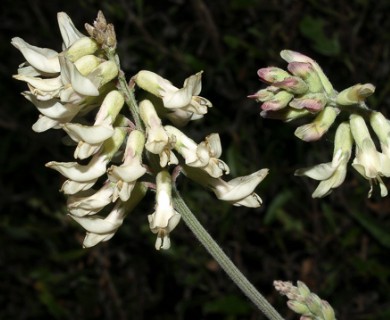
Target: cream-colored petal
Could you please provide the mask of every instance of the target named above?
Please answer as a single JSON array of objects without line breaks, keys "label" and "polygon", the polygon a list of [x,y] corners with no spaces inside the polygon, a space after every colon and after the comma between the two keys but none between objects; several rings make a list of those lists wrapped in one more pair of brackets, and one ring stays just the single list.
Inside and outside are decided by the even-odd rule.
[{"label": "cream-colored petal", "polygon": [[86,36],[77,30],[69,16],[64,12],[58,12],[57,15],[58,24],[60,29],[61,35],[64,43],[64,47],[67,48],[71,46],[75,41]]},{"label": "cream-colored petal", "polygon": [[102,147],[102,145],[101,144],[93,145],[80,141],[77,146],[74,152],[74,158],[77,159],[86,159],[91,156],[97,153]]},{"label": "cream-colored petal", "polygon": [[244,206],[250,208],[257,208],[261,206],[262,204],[262,200],[258,194],[254,193],[252,193],[243,199],[239,201],[231,203],[235,206]]},{"label": "cream-colored petal", "polygon": [[40,115],[37,121],[33,124],[32,129],[33,131],[38,132],[43,132],[49,129],[54,128],[59,128],[59,121],[57,120],[52,119],[48,117]]},{"label": "cream-colored petal", "polygon": [[316,180],[325,180],[332,176],[335,171],[336,171],[337,167],[334,167],[331,162],[327,163],[324,163],[317,165],[305,168],[299,169],[295,171],[295,175],[300,176],[304,175],[305,176],[309,177]]},{"label": "cream-colored petal", "polygon": [[35,89],[39,91],[51,93],[51,92],[56,93],[58,93],[61,88],[63,87],[63,83],[62,82],[61,77],[42,79],[43,78],[24,76],[26,75],[21,75],[17,74],[19,75],[14,75],[14,78],[18,80],[26,82],[30,85]]},{"label": "cream-colored petal", "polygon": [[105,234],[114,232],[122,225],[125,215],[125,208],[122,203],[118,202],[111,212],[105,218],[94,216],[78,217],[69,215],[76,221],[88,232],[99,234]]},{"label": "cream-colored petal", "polygon": [[89,163],[88,165],[81,165],[76,162],[58,162],[52,161],[46,164],[46,166],[55,170],[56,170],[66,177],[74,181],[79,182],[87,182],[98,178],[103,175],[106,171],[106,167],[107,161],[104,157],[94,157]]},{"label": "cream-colored petal", "polygon": [[94,246],[101,242],[105,242],[111,239],[115,234],[115,232],[111,233],[103,234],[99,234],[87,232],[83,242],[83,247],[85,248],[89,248]]},{"label": "cream-colored petal", "polygon": [[127,165],[116,166],[112,166],[108,169],[108,173],[110,176],[114,176],[117,180],[116,181],[120,179],[121,180],[127,182],[134,182],[146,173],[146,168],[141,165],[141,164],[134,161],[135,162]]},{"label": "cream-colored petal", "polygon": [[70,180],[66,180],[63,184],[60,190],[61,191],[65,194],[70,195],[72,195],[82,191],[88,190],[96,183],[97,179],[93,179],[93,180],[85,182],[79,182]]},{"label": "cream-colored petal", "polygon": [[79,72],[74,64],[69,60],[63,56],[60,56],[59,59],[61,66],[61,71],[62,81],[65,83],[70,83],[73,89],[78,93],[82,95],[89,96],[98,96],[99,94],[98,89],[89,78],[85,77]]},{"label": "cream-colored petal", "polygon": [[91,144],[98,144],[103,142],[109,138],[113,135],[114,131],[113,127],[110,125],[98,125],[88,126],[76,123],[67,123],[62,127],[68,134],[71,138],[73,140],[77,142],[82,141]]},{"label": "cream-colored petal", "polygon": [[34,104],[37,108],[43,115],[55,120],[64,121],[69,120],[75,116],[80,110],[80,105],[66,104],[61,103],[58,99],[52,99],[44,101],[39,100],[30,92],[26,92],[21,94],[28,100]]},{"label": "cream-colored petal", "polygon": [[107,185],[91,195],[86,197],[72,196],[68,197],[67,204],[67,209],[72,215],[81,217],[87,215],[94,214],[98,212],[107,205],[111,203],[113,191],[113,188]]},{"label": "cream-colored petal", "polygon": [[60,72],[60,65],[58,59],[58,53],[53,50],[45,48],[40,48],[29,44],[19,37],[12,38],[11,44],[15,46],[23,55],[29,64],[40,71],[48,73],[56,73]]},{"label": "cream-colored petal", "polygon": [[227,201],[231,201],[235,202],[241,200],[245,198],[252,193],[257,186],[265,177],[268,173],[269,169],[263,169],[249,175],[235,178],[227,182],[220,179],[216,179],[214,185],[212,186],[215,193],[218,199]]}]

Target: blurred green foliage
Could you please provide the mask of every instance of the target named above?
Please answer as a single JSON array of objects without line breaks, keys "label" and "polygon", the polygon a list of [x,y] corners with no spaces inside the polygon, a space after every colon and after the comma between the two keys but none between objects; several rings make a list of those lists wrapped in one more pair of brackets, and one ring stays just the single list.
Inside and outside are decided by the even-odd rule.
[{"label": "blurred green foliage", "polygon": [[0,125],[1,134],[0,147],[0,244],[0,319],[265,319],[242,295],[197,242],[182,222],[172,235],[173,248],[168,252],[155,252],[154,236],[149,232],[146,215],[152,212],[153,198],[151,194],[128,219],[112,240],[89,250],[80,249],[84,231],[67,218],[64,198],[58,191],[63,178],[43,166],[48,160],[69,161],[72,151],[60,143],[63,134],[58,131],[37,134],[30,130],[38,115],[34,107],[18,95],[25,87],[10,78],[24,58],[9,44],[11,36],[20,36],[31,44],[60,50],[60,34],[57,27],[56,12],[66,10],[80,30],[85,22],[92,22],[100,8],[116,28],[123,69],[129,77],[141,69],[149,69],[159,73],[178,85],[189,75],[201,69],[205,71],[202,94],[213,102],[214,106],[204,120],[191,123],[186,130],[198,141],[211,132],[220,132],[224,147],[223,159],[231,166],[233,175],[243,175],[264,167],[270,168],[270,174],[258,189],[264,201],[264,206],[256,210],[232,207],[218,201],[209,193],[183,178],[179,178],[179,187],[188,204],[237,265],[287,319],[296,319],[271,287],[273,279],[302,280],[317,294],[330,302],[337,312],[337,319],[381,320],[390,319],[390,268],[389,255],[390,199],[377,197],[366,199],[368,184],[350,170],[346,182],[330,196],[321,200],[310,199],[316,183],[292,175],[296,168],[330,160],[333,140],[327,139],[315,144],[304,143],[293,136],[295,126],[259,118],[259,106],[245,97],[262,87],[255,74],[258,68],[270,65],[285,66],[278,53],[286,48],[303,52],[319,62],[338,90],[360,82],[373,82],[378,90],[369,104],[389,116],[390,101],[390,2],[385,0],[374,1],[360,0],[330,2],[323,0],[296,1],[226,0],[108,1],[104,0],[34,1],[5,0],[1,2]]}]

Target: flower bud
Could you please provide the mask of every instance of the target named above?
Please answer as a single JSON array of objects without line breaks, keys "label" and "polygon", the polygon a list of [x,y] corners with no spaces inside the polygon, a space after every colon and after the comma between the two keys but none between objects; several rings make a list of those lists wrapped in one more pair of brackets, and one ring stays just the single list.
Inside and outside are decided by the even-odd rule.
[{"label": "flower bud", "polygon": [[303,303],[296,301],[292,300],[288,300],[287,303],[288,307],[293,311],[299,314],[310,314],[310,311],[307,306]]},{"label": "flower bud", "polygon": [[110,124],[114,123],[117,116],[122,108],[124,104],[124,98],[122,94],[117,90],[112,90],[106,95],[98,112],[96,116],[95,124],[100,124],[105,123]]},{"label": "flower bud", "polygon": [[170,82],[157,74],[153,72],[145,70],[140,70],[134,78],[135,83],[141,88],[146,91],[154,95],[159,97],[160,96],[161,84],[165,83],[168,86],[172,86]]},{"label": "flower bud", "polygon": [[316,61],[300,53],[289,50],[283,50],[279,53],[283,59],[289,63],[294,62],[299,62],[310,63],[320,79],[323,87],[325,91],[328,95],[333,95],[334,91],[333,87],[326,75],[325,75],[323,71]]},{"label": "flower bud", "polygon": [[311,112],[317,112],[323,110],[327,103],[327,99],[325,95],[321,93],[309,93],[299,98],[294,98],[289,104],[289,106],[295,109],[306,109]]},{"label": "flower bud", "polygon": [[336,98],[336,102],[341,105],[349,105],[358,104],[358,103],[363,101],[369,96],[373,94],[375,90],[375,88],[372,84],[368,83],[366,84],[357,84],[344,90],[338,94]]},{"label": "flower bud", "polygon": [[89,74],[102,63],[103,60],[94,55],[86,55],[76,60],[74,63],[79,72],[84,76],[86,76]]},{"label": "flower bud", "polygon": [[327,301],[323,300],[321,302],[322,306],[322,310],[323,320],[336,320],[335,313],[333,309],[329,303]]},{"label": "flower bud", "polygon": [[291,77],[287,77],[281,81],[273,83],[273,86],[283,89],[296,95],[300,95],[305,93],[306,91],[307,93],[308,88],[307,84],[300,78],[299,77],[295,77],[289,76]]},{"label": "flower bud", "polygon": [[303,298],[307,297],[310,293],[310,290],[305,283],[301,281],[297,281],[297,286],[299,293],[299,295],[303,297]]},{"label": "flower bud", "polygon": [[320,112],[314,120],[314,121],[308,124],[298,127],[295,132],[295,135],[302,140],[309,142],[310,141],[315,141],[321,138],[328,130],[334,122],[339,112],[336,108],[328,106]]},{"label": "flower bud", "polygon": [[314,93],[318,93],[323,91],[323,87],[320,79],[317,73],[314,69],[312,65],[312,64],[305,62],[293,62],[289,63],[287,68],[292,74],[301,78],[305,81],[308,86],[308,91]]},{"label": "flower bud", "polygon": [[282,69],[277,67],[265,67],[267,68],[262,68],[257,71],[257,73],[261,80],[265,81],[264,82],[273,84],[273,83],[282,81],[286,78],[291,76],[289,73]]},{"label": "flower bud", "polygon": [[123,143],[125,139],[127,134],[127,130],[125,128],[119,127],[115,127],[114,129],[114,133],[111,137],[104,141],[103,145],[102,146],[102,152],[110,161],[112,158],[116,153],[119,149]]},{"label": "flower bud", "polygon": [[263,102],[271,100],[275,95],[275,92],[268,89],[271,87],[267,87],[266,89],[262,89],[258,91],[254,94],[247,96],[249,98],[254,99],[259,102],[259,101]]},{"label": "flower bud", "polygon": [[305,299],[306,304],[311,313],[315,316],[319,316],[321,315],[322,303],[321,299],[315,294],[314,293],[310,293]]},{"label": "flower bud", "polygon": [[283,108],[283,109],[275,111],[263,111],[259,114],[264,118],[267,118],[281,120],[285,122],[289,122],[296,119],[304,117],[311,114],[307,109],[298,110],[293,108],[287,107]]},{"label": "flower bud", "polygon": [[119,71],[117,66],[115,62],[111,61],[104,61],[88,75],[88,77],[96,86],[100,88],[101,87],[112,80],[116,77],[117,77]]},{"label": "flower bud", "polygon": [[93,54],[99,49],[98,45],[95,41],[88,37],[82,37],[74,42],[65,52],[65,54],[70,61],[74,62],[84,56]]},{"label": "flower bud", "polygon": [[261,109],[265,111],[276,111],[285,108],[289,103],[293,97],[293,94],[286,91],[281,91],[273,95],[273,97],[266,101],[261,105]]}]

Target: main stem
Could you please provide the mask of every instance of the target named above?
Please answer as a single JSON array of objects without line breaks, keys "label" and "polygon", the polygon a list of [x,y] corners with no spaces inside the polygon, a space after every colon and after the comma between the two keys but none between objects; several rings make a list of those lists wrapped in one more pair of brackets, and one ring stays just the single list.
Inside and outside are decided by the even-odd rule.
[{"label": "main stem", "polygon": [[180,195],[176,188],[173,189],[173,200],[175,209],[181,214],[182,218],[187,225],[197,238],[233,281],[241,290],[257,307],[269,320],[284,320],[281,316],[267,300],[256,289],[234,264],[218,245],[197,219],[188,207]]}]

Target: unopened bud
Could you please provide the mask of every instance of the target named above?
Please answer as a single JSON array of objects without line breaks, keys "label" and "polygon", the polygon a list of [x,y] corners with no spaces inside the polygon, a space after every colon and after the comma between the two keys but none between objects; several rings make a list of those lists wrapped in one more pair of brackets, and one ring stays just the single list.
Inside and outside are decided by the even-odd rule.
[{"label": "unopened bud", "polygon": [[310,92],[316,93],[319,92],[323,91],[323,87],[320,79],[317,73],[311,64],[306,62],[292,62],[288,64],[288,69],[292,74],[301,78],[307,83]]},{"label": "unopened bud", "polygon": [[261,105],[262,110],[268,111],[269,110],[275,111],[278,110],[285,108],[293,97],[293,94],[286,91],[281,91],[276,94],[269,100],[265,102]]},{"label": "unopened bud", "polygon": [[146,91],[156,96],[160,96],[160,87],[159,83],[164,80],[162,77],[155,73],[150,71],[144,70],[140,70],[134,78],[135,83],[141,88]]},{"label": "unopened bud", "polygon": [[111,61],[104,61],[88,75],[88,77],[93,83],[99,87],[100,87],[114,79],[118,74],[119,71],[117,66],[115,62]]},{"label": "unopened bud", "polygon": [[299,110],[288,107],[275,111],[266,111],[264,110],[260,113],[261,117],[265,118],[281,120],[285,122],[287,122],[300,118],[304,117],[310,114],[310,112],[309,111],[305,109]]},{"label": "unopened bud", "polygon": [[283,50],[279,53],[283,59],[289,63],[294,62],[299,62],[310,63],[313,67],[321,81],[323,87],[328,95],[333,95],[334,91],[333,87],[326,75],[324,73],[322,69],[318,64],[317,62],[310,58],[298,52],[296,52],[289,50]]},{"label": "unopened bud", "polygon": [[75,65],[77,69],[83,76],[87,76],[90,73],[102,63],[102,59],[99,58],[94,55],[90,54],[92,55],[86,55],[80,58],[74,62]]},{"label": "unopened bud", "polygon": [[329,303],[327,301],[323,300],[322,301],[322,309],[323,319],[326,320],[335,320],[335,313],[333,309]]},{"label": "unopened bud", "polygon": [[302,97],[293,99],[290,103],[289,102],[290,107],[297,109],[306,109],[312,112],[316,112],[321,111],[325,107],[327,103],[327,99],[325,95],[322,93],[308,93]]},{"label": "unopened bud", "polygon": [[248,96],[248,98],[254,99],[259,102],[263,102],[271,100],[275,95],[275,93],[267,89],[262,89],[258,91],[254,94]]},{"label": "unopened bud", "polygon": [[114,123],[115,120],[120,111],[124,104],[124,98],[122,94],[117,90],[113,90],[106,95],[99,110],[99,111],[96,116],[96,122],[99,123],[107,122],[111,124]]},{"label": "unopened bud", "polygon": [[283,81],[286,78],[291,76],[289,73],[284,70],[280,68],[274,67],[265,67],[267,68],[263,68],[259,69],[257,73],[260,78],[267,83],[271,83]]},{"label": "unopened bud", "polygon": [[310,313],[310,311],[308,307],[303,303],[296,301],[292,300],[288,300],[287,303],[288,307],[293,311],[299,314],[306,314]]},{"label": "unopened bud", "polygon": [[281,81],[272,83],[274,84],[272,85],[282,89],[287,90],[287,91],[298,95],[306,93],[308,91],[308,87],[307,85],[301,78],[297,77],[290,76],[285,78]]},{"label": "unopened bud", "polygon": [[304,298],[308,296],[311,293],[309,288],[306,285],[306,284],[301,281],[297,281],[297,286],[300,296],[304,297]]},{"label": "unopened bud", "polygon": [[312,293],[310,293],[308,297],[305,300],[307,306],[310,311],[313,315],[318,316],[321,314],[322,305],[322,301],[321,300],[316,294]]},{"label": "unopened bud", "polygon": [[72,62],[74,62],[80,58],[87,55],[94,54],[98,49],[98,44],[92,39],[88,37],[82,37],[76,41],[67,49],[65,55],[66,53],[67,58]]},{"label": "unopened bud", "polygon": [[315,141],[321,138],[328,130],[334,122],[339,112],[338,110],[332,107],[327,107],[321,111],[317,116],[313,122],[299,127],[295,130],[295,135],[302,140],[309,142],[310,141]]},{"label": "unopened bud", "polygon": [[374,93],[375,89],[374,85],[373,85],[369,83],[365,84],[357,84],[344,90],[338,94],[336,98],[336,102],[341,105],[351,105],[356,104],[365,100],[366,98]]}]

